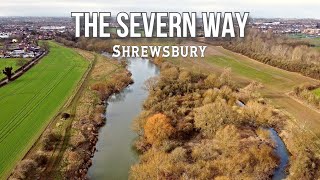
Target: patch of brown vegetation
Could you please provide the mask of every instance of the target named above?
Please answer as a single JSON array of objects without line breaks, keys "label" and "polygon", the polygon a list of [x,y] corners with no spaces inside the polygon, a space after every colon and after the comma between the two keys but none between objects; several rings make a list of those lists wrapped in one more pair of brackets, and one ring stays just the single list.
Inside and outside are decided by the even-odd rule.
[{"label": "patch of brown vegetation", "polygon": [[122,63],[99,56],[89,76],[88,83],[77,104],[75,118],[72,124],[72,135],[69,142],[69,145],[63,157],[64,166],[62,170],[65,177],[68,178],[73,178],[77,177],[81,179],[86,178],[87,169],[92,165],[91,158],[95,151],[95,145],[98,139],[98,129],[105,124],[105,100],[112,94],[118,92],[132,82],[129,72],[125,68]]},{"label": "patch of brown vegetation", "polygon": [[[162,63],[160,76],[156,82],[148,83],[150,94],[143,106],[144,110],[134,122],[134,126],[140,136],[136,144],[137,149],[142,152],[139,163],[131,167],[130,178],[135,179],[252,179],[259,177],[263,179],[268,179],[272,176],[273,170],[277,167],[278,159],[274,154],[274,148],[266,127],[273,127],[281,130],[287,117],[276,111],[272,107],[261,102],[260,98],[254,90],[257,84],[251,84],[245,88],[237,90],[230,78],[230,72],[227,70],[219,76],[213,74],[207,75],[183,70],[166,63]],[[162,128],[150,132],[150,122],[160,116],[167,121],[158,120]],[[166,134],[157,139],[157,143],[152,143],[156,140],[150,141],[150,135],[155,134]],[[242,99],[246,106],[240,107],[236,105],[236,99]],[[173,130],[166,132],[171,126]],[[152,123],[154,128],[158,126]]]}]

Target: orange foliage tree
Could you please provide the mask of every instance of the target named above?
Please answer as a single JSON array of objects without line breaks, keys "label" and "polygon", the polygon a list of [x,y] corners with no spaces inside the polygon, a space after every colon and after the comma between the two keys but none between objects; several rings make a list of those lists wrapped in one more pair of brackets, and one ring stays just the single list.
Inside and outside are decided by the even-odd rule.
[{"label": "orange foliage tree", "polygon": [[166,115],[159,113],[156,114],[148,118],[144,127],[144,134],[149,144],[158,144],[167,139],[172,135],[174,131],[174,127],[170,124],[170,120]]}]

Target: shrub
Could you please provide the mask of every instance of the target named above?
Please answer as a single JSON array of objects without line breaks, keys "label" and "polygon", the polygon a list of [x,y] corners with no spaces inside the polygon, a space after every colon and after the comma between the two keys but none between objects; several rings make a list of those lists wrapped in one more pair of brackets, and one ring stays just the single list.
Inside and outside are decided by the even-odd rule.
[{"label": "shrub", "polygon": [[178,78],[180,82],[186,83],[191,82],[191,73],[188,71],[181,71],[179,75],[179,78]]},{"label": "shrub", "polygon": [[256,91],[261,88],[262,88],[262,84],[255,81],[253,82],[250,83],[250,84],[243,88],[239,90],[239,92],[237,94],[237,98],[243,102],[246,102],[250,100],[256,99],[260,97],[260,94]]},{"label": "shrub", "polygon": [[49,151],[53,150],[54,146],[60,141],[61,137],[62,139],[61,135],[50,131],[48,132],[46,132],[43,137],[42,143],[43,147],[43,150],[48,151]]},{"label": "shrub", "polygon": [[61,118],[66,119],[70,118],[70,114],[68,113],[62,113]]},{"label": "shrub", "polygon": [[243,118],[242,122],[246,124],[246,123],[253,126],[257,126],[261,125],[268,126],[274,125],[276,118],[273,114],[273,108],[269,106],[261,104],[257,102],[253,101],[249,101],[243,109],[242,113],[243,117],[241,118]]},{"label": "shrub", "polygon": [[215,74],[212,74],[208,75],[206,79],[204,81],[206,87],[209,88],[214,88],[217,82],[217,76]]},{"label": "shrub", "polygon": [[164,61],[165,60],[161,57],[155,57],[153,62],[158,65],[161,65]]},{"label": "shrub", "polygon": [[217,140],[217,145],[223,152],[227,154],[238,150],[236,149],[240,147],[240,135],[238,131],[234,125],[228,125],[223,128],[220,128],[216,133],[215,137]]},{"label": "shrub", "polygon": [[228,68],[224,70],[218,78],[218,80],[215,85],[215,86],[220,88],[221,87],[226,85],[227,86],[231,86],[229,87],[233,86],[233,83],[231,79],[231,70],[232,69]]},{"label": "shrub", "polygon": [[37,164],[39,167],[45,167],[48,161],[48,158],[46,154],[42,152],[39,152],[35,154],[32,158]]},{"label": "shrub", "polygon": [[171,68],[167,68],[162,71],[161,72],[161,78],[163,78],[165,80],[176,80],[178,78],[179,74],[179,72],[177,68],[175,67],[169,67]]},{"label": "shrub", "polygon": [[237,117],[237,114],[228,106],[224,100],[217,100],[215,103],[207,104],[199,108],[195,109],[195,115],[194,119],[195,127],[199,128],[203,134],[207,137],[211,137],[212,138],[215,134],[215,133],[220,127],[232,122],[236,121]]},{"label": "shrub", "polygon": [[12,174],[13,179],[22,179],[31,180],[39,178],[37,176],[37,164],[34,160],[26,159],[19,163],[19,164],[16,168],[13,175]]}]

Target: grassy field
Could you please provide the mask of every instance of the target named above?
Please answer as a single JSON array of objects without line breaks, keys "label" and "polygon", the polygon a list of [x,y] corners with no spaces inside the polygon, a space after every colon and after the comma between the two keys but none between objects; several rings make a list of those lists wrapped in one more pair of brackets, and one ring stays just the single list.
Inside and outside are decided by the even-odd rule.
[{"label": "grassy field", "polygon": [[296,39],[304,40],[310,42],[310,44],[314,45],[316,49],[320,50],[320,37],[314,38],[307,37],[307,35],[301,34],[291,34],[293,35],[288,35],[288,37]]},{"label": "grassy field", "polygon": [[24,58],[26,59],[20,58],[2,58],[4,59],[0,59],[0,68],[1,72],[0,75],[0,79],[1,79],[6,76],[2,73],[2,70],[6,67],[12,67],[14,71],[20,67],[21,67],[22,63],[20,66],[18,62],[21,61],[25,64],[25,63],[31,59],[27,58]]},{"label": "grassy field", "polygon": [[17,162],[23,157],[40,135],[50,121],[63,105],[73,92],[85,71],[87,70],[89,63],[75,51],[52,42],[50,42],[50,53],[46,56],[34,67],[21,77],[0,89],[0,105],[1,109],[0,122],[0,180],[9,175],[10,172]]},{"label": "grassy field", "polygon": [[313,93],[319,97],[320,97],[320,88],[316,88],[318,89],[313,90]]},{"label": "grassy field", "polygon": [[[287,93],[291,92],[295,86],[308,82],[312,84],[319,84],[317,80],[303,76],[297,73],[290,72],[261,63],[244,56],[216,46],[207,45],[206,54],[206,58],[192,59],[178,59],[180,58],[170,59],[170,61],[180,66],[202,72],[212,73],[221,73],[226,68],[231,68],[232,72],[232,77],[236,84],[245,85],[254,80],[263,84],[264,88],[260,91],[262,95],[270,100],[273,105],[288,112],[296,119],[296,123],[307,130],[311,130],[310,132],[319,136],[320,138],[320,113],[316,112],[305,105],[298,102],[288,96]],[[203,45],[205,44],[194,42],[189,42],[185,45]]]}]

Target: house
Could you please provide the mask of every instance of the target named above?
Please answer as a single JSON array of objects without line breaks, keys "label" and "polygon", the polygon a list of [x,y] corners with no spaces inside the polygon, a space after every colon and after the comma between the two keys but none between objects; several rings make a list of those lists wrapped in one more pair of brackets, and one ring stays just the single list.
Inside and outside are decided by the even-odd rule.
[{"label": "house", "polygon": [[33,52],[30,52],[26,53],[21,57],[26,58],[34,58],[35,57],[35,53]]},{"label": "house", "polygon": [[24,57],[22,56],[26,53],[25,52],[23,49],[19,49],[17,50],[13,50],[11,56],[12,57],[16,58],[20,57]]},{"label": "house", "polygon": [[11,34],[10,33],[6,33],[0,32],[0,39],[8,39],[9,38]]}]

